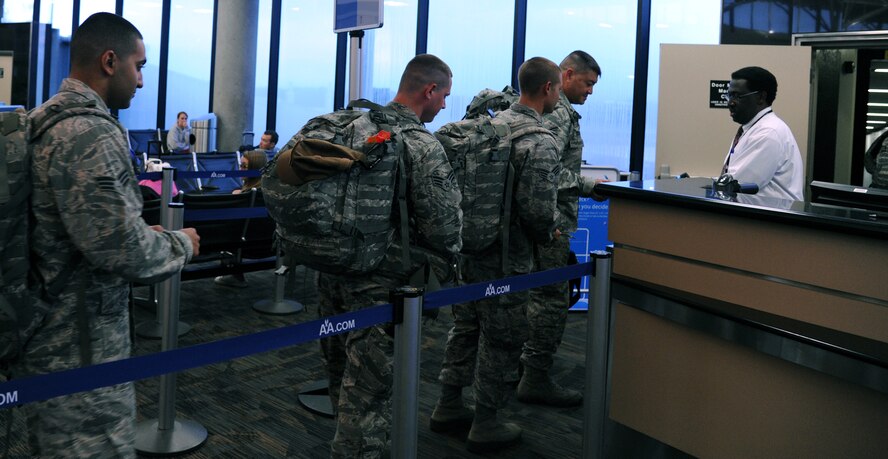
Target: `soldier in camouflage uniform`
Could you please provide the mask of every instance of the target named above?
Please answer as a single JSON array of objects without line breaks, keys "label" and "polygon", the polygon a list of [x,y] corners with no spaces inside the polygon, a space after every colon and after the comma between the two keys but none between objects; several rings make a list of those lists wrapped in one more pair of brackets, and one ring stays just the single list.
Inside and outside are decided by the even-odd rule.
[{"label": "soldier in camouflage uniform", "polygon": [[[563,85],[559,101],[553,112],[544,116],[544,124],[555,136],[560,154],[561,170],[558,189],[558,218],[557,227],[563,236],[539,245],[535,257],[537,271],[567,266],[570,249],[570,236],[578,227],[578,196],[598,198],[593,191],[595,183],[581,176],[580,169],[583,147],[579,123],[580,116],[571,104],[583,104],[601,75],[601,69],[593,57],[582,51],[575,51],[564,59],[560,65]],[[582,404],[582,394],[578,391],[564,388],[550,379],[548,373],[553,364],[553,357],[562,339],[569,306],[568,282],[562,282],[531,290],[526,312],[529,326],[529,336],[524,345],[521,360],[524,371],[516,391],[516,398],[523,402],[559,406],[575,406]]]},{"label": "soldier in camouflage uniform", "polygon": [[[452,74],[448,66],[437,57],[428,54],[417,56],[408,63],[401,80],[397,95],[387,106],[398,114],[398,126],[403,133],[409,215],[411,273],[428,263],[442,282],[455,282],[455,258],[462,245],[461,235],[462,215],[459,205],[461,198],[452,170],[443,148],[434,136],[425,129],[423,123],[430,122],[445,105],[445,99],[450,92]],[[387,324],[348,333],[343,353],[341,340],[329,339],[323,349],[331,380],[331,398],[337,402],[337,430],[331,445],[332,457],[382,458],[386,453],[390,435],[393,343],[393,325]],[[401,239],[398,233],[377,269],[360,277],[320,273],[319,294],[321,315],[329,315],[347,312],[353,308],[388,303],[390,290],[409,284],[409,273],[404,273],[401,257]],[[337,378],[342,381],[338,391],[335,386]],[[368,138],[377,132],[367,132]]]},{"label": "soldier in camouflage uniform", "polygon": [[[439,380],[442,384],[442,394],[430,419],[430,429],[440,432],[464,428],[471,422],[466,447],[474,453],[493,450],[519,442],[522,429],[515,424],[498,422],[495,413],[506,404],[510,391],[504,380],[506,373],[517,365],[522,345],[527,338],[527,326],[524,308],[529,298],[527,292],[517,292],[467,304],[453,305],[454,327],[450,330]],[[557,146],[553,134],[543,127],[542,114],[553,111],[560,93],[560,73],[557,65],[546,59],[537,57],[528,60],[519,68],[520,100],[496,116],[509,124],[512,134],[512,149],[510,160],[516,172],[509,235],[508,272],[503,273],[501,247],[496,243],[484,254],[464,257],[463,278],[467,283],[481,282],[502,277],[529,273],[533,270],[535,245],[551,240],[554,236],[556,217],[557,179],[560,172]],[[476,405],[474,414],[463,404],[461,391],[468,384],[473,384]]]},{"label": "soldier in camouflage uniform", "polygon": [[[128,298],[130,280],[153,284],[177,272],[198,252],[198,237],[193,229],[172,232],[147,225],[141,217],[142,198],[133,173],[123,127],[108,114],[108,109],[127,109],[137,88],[142,86],[141,69],[145,64],[145,49],[140,32],[122,17],[100,12],[84,21],[71,40],[71,72],[56,95],[30,114],[36,126],[48,126],[34,132],[32,209],[33,213],[32,256],[37,276],[48,285],[70,264],[74,267],[70,279],[58,299],[38,299],[49,303],[44,322],[27,345],[16,376],[40,374],[80,367],[81,363],[78,324],[78,302],[84,302],[93,364],[129,357],[131,343],[129,329]],[[135,396],[132,382],[26,405],[30,444],[35,455],[53,457],[134,457]],[[81,112],[52,123],[59,108],[78,104]]]}]

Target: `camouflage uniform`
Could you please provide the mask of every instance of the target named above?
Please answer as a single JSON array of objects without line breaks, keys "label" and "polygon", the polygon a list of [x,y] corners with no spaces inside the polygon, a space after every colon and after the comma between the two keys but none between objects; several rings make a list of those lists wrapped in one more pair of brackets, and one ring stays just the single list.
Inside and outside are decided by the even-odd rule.
[{"label": "camouflage uniform", "polygon": [[[594,183],[586,180],[580,175],[580,169],[583,147],[579,124],[580,117],[563,92],[553,112],[544,116],[544,124],[555,136],[560,154],[561,170],[558,189],[558,217],[557,226],[563,233],[561,237],[538,245],[535,257],[538,271],[567,266],[570,249],[570,234],[577,230],[579,195],[588,196]],[[568,282],[561,282],[531,290],[526,313],[529,326],[529,337],[523,348],[521,359],[523,365],[546,371],[553,365],[553,357],[562,339],[568,310]]]},{"label": "camouflage uniform", "polygon": [[[126,358],[130,355],[128,297],[130,280],[153,284],[180,270],[192,255],[192,241],[182,232],[154,232],[141,218],[142,198],[131,167],[123,127],[107,114],[107,107],[97,93],[78,80],[65,78],[58,94],[30,114],[36,123],[56,115],[55,105],[95,102],[95,108],[83,109],[90,112],[64,119],[35,134],[33,165],[33,193],[31,200],[34,223],[31,240],[35,270],[44,283],[51,283],[69,263],[76,266],[66,289],[51,305],[43,324],[26,346],[21,364],[16,373],[20,376],[48,373],[81,366],[77,312],[77,300],[82,297],[87,311],[93,364]],[[135,398],[132,382],[26,405],[30,441],[34,454],[57,457],[134,457]]]},{"label": "camouflage uniform", "polygon": [[[330,376],[332,397],[338,398],[337,429],[331,448],[333,457],[383,457],[390,433],[393,342],[391,323],[350,332],[345,340],[330,338],[322,347]],[[460,234],[462,215],[459,205],[461,199],[452,170],[441,145],[424,127],[415,113],[403,105],[394,102],[387,105],[398,114],[401,129],[408,128],[404,135],[408,206],[410,213],[411,272],[429,262],[442,282],[453,281],[455,275],[451,261],[462,247]],[[336,314],[374,305],[388,303],[390,290],[408,284],[408,276],[402,268],[400,234],[396,235],[378,269],[361,277],[319,274],[319,294],[321,315]],[[339,391],[334,387],[336,379],[342,379]]]},{"label": "camouflage uniform", "polygon": [[[526,292],[517,292],[467,304],[453,305],[454,327],[450,330],[439,380],[446,385],[464,387],[474,382],[475,402],[496,409],[501,408],[506,404],[510,392],[504,384],[505,373],[516,366],[521,350],[521,345],[527,338],[527,324],[523,308],[529,299]],[[555,139],[547,133],[530,133],[513,142],[510,160],[516,171],[509,245],[509,272],[503,274],[500,247],[496,244],[485,253],[465,258],[462,268],[464,282],[472,283],[532,272],[534,264],[534,247],[539,243],[549,240],[555,227],[557,182],[560,169]],[[535,110],[516,102],[509,109],[498,114],[498,118],[506,120],[513,132],[527,125],[542,126],[542,118]]]}]

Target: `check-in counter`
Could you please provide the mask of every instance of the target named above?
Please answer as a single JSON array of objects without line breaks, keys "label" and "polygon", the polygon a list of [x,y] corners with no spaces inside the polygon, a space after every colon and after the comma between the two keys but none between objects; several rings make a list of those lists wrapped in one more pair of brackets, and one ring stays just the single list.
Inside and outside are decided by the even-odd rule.
[{"label": "check-in counter", "polygon": [[596,190],[610,199],[609,237],[614,243],[611,295],[613,307],[609,380],[609,419],[686,453],[700,457],[885,457],[888,452],[888,215],[859,210],[742,195],[731,196],[711,191],[711,179],[689,179],[602,183]]}]

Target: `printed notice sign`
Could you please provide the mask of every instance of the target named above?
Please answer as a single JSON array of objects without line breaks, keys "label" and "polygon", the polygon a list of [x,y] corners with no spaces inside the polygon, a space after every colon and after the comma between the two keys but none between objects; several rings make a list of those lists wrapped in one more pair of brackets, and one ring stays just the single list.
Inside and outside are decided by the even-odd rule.
[{"label": "printed notice sign", "polygon": [[726,100],[728,90],[729,80],[711,80],[710,85],[710,108],[728,108],[727,98]]}]

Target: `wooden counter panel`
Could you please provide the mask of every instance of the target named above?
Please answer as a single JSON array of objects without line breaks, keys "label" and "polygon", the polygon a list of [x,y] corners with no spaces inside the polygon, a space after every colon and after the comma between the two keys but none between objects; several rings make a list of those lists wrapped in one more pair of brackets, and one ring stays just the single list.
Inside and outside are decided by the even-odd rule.
[{"label": "wooden counter panel", "polygon": [[723,214],[621,199],[611,199],[609,211],[609,237],[615,243],[679,256],[751,272],[758,273],[888,301],[888,241],[821,230],[762,221]]},{"label": "wooden counter panel", "polygon": [[888,448],[888,396],[684,327],[628,306],[618,305],[616,310],[610,415],[612,419],[667,444],[699,457],[739,458],[760,457],[883,457]]},{"label": "wooden counter panel", "polygon": [[[855,300],[841,296],[794,286],[698,264],[618,247],[614,250],[613,273],[686,292],[746,307],[883,342],[888,343],[888,307]],[[888,283],[888,278],[882,281]]]}]

